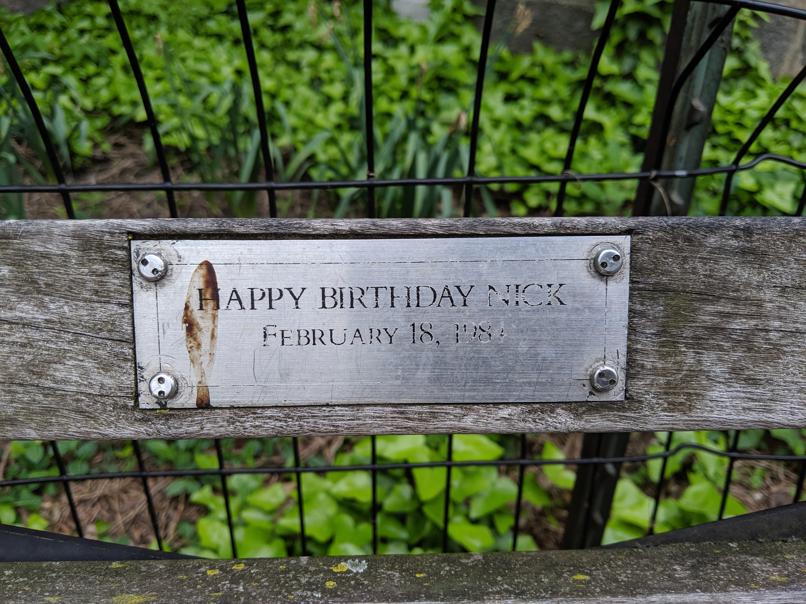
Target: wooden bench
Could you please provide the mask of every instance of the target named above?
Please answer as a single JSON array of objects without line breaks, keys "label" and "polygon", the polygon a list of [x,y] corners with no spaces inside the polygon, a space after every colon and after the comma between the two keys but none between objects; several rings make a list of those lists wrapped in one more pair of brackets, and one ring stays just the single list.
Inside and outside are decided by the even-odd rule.
[{"label": "wooden bench", "polygon": [[[0,439],[121,439],[437,433],[581,432],[806,427],[806,220],[798,218],[559,218],[551,219],[377,220],[152,220],[23,221],[0,223]],[[629,314],[625,401],[498,403],[316,405],[154,410],[137,407],[130,244],[133,239],[357,239],[549,236],[630,235]],[[803,542],[670,544],[644,549],[566,551],[512,554],[228,561],[168,560],[115,563],[54,562],[0,565],[0,598],[4,601],[69,601],[87,596],[121,602],[174,601],[332,600],[336,601],[471,600],[758,601],[797,601],[806,598],[806,571]]]}]

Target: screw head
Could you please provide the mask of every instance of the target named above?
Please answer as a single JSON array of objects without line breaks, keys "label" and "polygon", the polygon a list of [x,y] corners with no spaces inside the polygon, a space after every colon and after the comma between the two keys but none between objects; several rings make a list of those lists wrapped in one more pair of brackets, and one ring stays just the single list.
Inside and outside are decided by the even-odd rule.
[{"label": "screw head", "polygon": [[593,369],[590,376],[590,381],[591,385],[596,392],[607,392],[613,390],[616,386],[618,384],[619,378],[617,370],[611,366],[605,364],[601,364]]},{"label": "screw head", "polygon": [[160,401],[164,401],[173,398],[176,394],[178,390],[178,383],[175,377],[165,372],[161,372],[154,375],[149,382],[149,390],[152,395]]},{"label": "screw head", "polygon": [[147,253],[138,260],[137,267],[140,275],[145,281],[154,282],[161,280],[167,273],[168,269],[168,263],[159,255],[155,253]]},{"label": "screw head", "polygon": [[594,259],[594,267],[597,272],[604,276],[612,276],[618,273],[622,268],[624,264],[624,258],[622,252],[616,247],[612,245],[607,245],[598,251]]}]

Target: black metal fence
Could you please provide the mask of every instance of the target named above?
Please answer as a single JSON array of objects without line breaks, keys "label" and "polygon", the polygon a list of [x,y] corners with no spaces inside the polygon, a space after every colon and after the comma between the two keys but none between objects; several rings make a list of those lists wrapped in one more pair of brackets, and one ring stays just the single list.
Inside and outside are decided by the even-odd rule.
[{"label": "black metal fence", "polygon": [[[365,191],[366,217],[376,217],[375,190],[386,187],[459,187],[462,191],[463,216],[472,216],[477,210],[477,188],[492,185],[557,183],[558,191],[555,216],[563,216],[567,183],[629,181],[639,183],[632,214],[649,215],[655,190],[663,195],[662,182],[724,174],[725,180],[719,214],[728,213],[733,178],[737,173],[755,168],[762,162],[778,162],[806,171],[806,161],[766,152],[747,159],[751,148],[806,77],[806,65],[795,75],[738,150],[730,164],[690,169],[661,169],[675,109],[686,82],[742,10],[806,21],[806,10],[757,0],[699,0],[699,4],[725,5],[726,11],[710,25],[708,34],[684,66],[668,59],[680,50],[686,16],[693,2],[676,0],[656,102],[654,122],[646,148],[645,158],[641,171],[597,174],[573,172],[574,156],[586,110],[601,59],[617,17],[620,0],[611,1],[593,53],[575,115],[561,174],[479,175],[476,170],[482,102],[496,0],[486,0],[469,132],[469,155],[464,177],[386,179],[375,171],[375,132],[372,72],[373,48],[373,2],[363,0],[363,57],[364,77],[363,112],[366,146],[366,178],[357,180],[276,182],[259,71],[245,0],[235,0],[253,90],[264,180],[256,182],[174,182],[141,66],[117,0],[108,0],[109,9],[141,97],[162,178],[162,182],[125,182],[106,184],[68,183],[46,123],[6,36],[0,30],[0,49],[31,113],[57,182],[53,184],[20,184],[0,186],[0,194],[45,192],[60,194],[68,218],[75,218],[72,194],[87,192],[163,191],[170,217],[178,217],[175,193],[185,191],[265,191],[268,196],[270,217],[278,217],[276,194],[280,191],[359,189]],[[140,444],[132,442],[138,470],[69,475],[57,442],[49,445],[59,475],[0,480],[0,488],[53,483],[62,484],[78,536],[85,534],[70,486],[76,482],[112,479],[137,479],[141,483],[154,536],[160,549],[164,545],[149,480],[163,477],[218,476],[224,499],[232,553],[238,556],[227,478],[237,474],[291,474],[295,477],[302,553],[307,553],[302,473],[369,471],[372,478],[371,526],[373,552],[378,552],[378,472],[403,468],[446,468],[442,547],[447,552],[452,468],[491,466],[516,469],[518,489],[514,510],[513,550],[520,531],[525,469],[555,464],[607,468],[616,476],[623,464],[660,460],[662,468],[654,488],[654,502],[648,532],[653,532],[664,489],[666,463],[674,456],[694,449],[728,460],[718,517],[723,517],[736,461],[763,461],[799,464],[793,501],[801,500],[806,472],[806,456],[752,453],[738,450],[740,431],[732,432],[726,450],[686,443],[675,447],[672,433],[667,434],[664,451],[655,454],[590,456],[559,460],[528,458],[528,435],[521,435],[519,456],[491,461],[453,461],[453,436],[447,436],[447,457],[442,461],[415,463],[378,463],[376,437],[371,437],[371,462],[359,465],[306,466],[301,463],[299,440],[292,438],[293,467],[228,467],[220,441],[215,441],[218,469],[147,470]],[[803,214],[806,203],[806,188],[799,198],[796,215]],[[606,519],[613,490],[602,507]],[[590,531],[588,523],[582,522],[579,531]]]},{"label": "black metal fence", "polygon": [[[736,462],[769,462],[797,465],[798,471],[791,503],[801,501],[806,477],[806,455],[762,453],[738,450],[740,431],[732,431],[726,441],[729,445],[724,449],[687,442],[674,445],[672,433],[666,433],[663,451],[614,457],[572,457],[564,459],[536,458],[528,455],[530,437],[526,434],[517,435],[519,455],[502,459],[457,461],[452,459],[452,436],[447,436],[447,454],[445,460],[425,462],[378,462],[375,437],[371,437],[371,462],[364,464],[338,464],[306,465],[300,462],[300,448],[298,439],[292,439],[293,465],[243,467],[228,467],[220,440],[213,441],[219,467],[200,469],[149,469],[139,442],[131,442],[137,464],[137,470],[70,474],[57,442],[47,444],[59,474],[1,480],[0,489],[34,485],[59,484],[63,488],[77,536],[84,536],[84,528],[71,486],[77,482],[134,479],[140,481],[154,538],[159,550],[166,546],[149,480],[164,479],[215,477],[219,480],[226,510],[231,550],[236,557],[238,552],[227,477],[243,474],[270,476],[294,476],[296,486],[297,502],[304,502],[301,475],[307,473],[370,472],[372,479],[372,500],[369,510],[369,519],[372,529],[372,552],[378,552],[378,519],[379,509],[377,478],[379,473],[396,469],[439,468],[446,469],[441,545],[444,552],[450,550],[449,526],[451,474],[452,468],[478,468],[484,466],[513,471],[517,474],[518,491],[512,512],[514,517],[512,547],[514,552],[521,532],[525,470],[529,468],[544,468],[552,465],[581,467],[590,466],[608,467],[617,473],[623,465],[659,461],[662,466],[652,489],[653,502],[646,535],[654,534],[659,508],[667,487],[666,466],[670,459],[696,451],[727,461],[718,510],[710,510],[720,520],[724,518]],[[299,503],[300,553],[309,554],[305,526],[305,504]],[[583,534],[569,535],[567,525],[565,540],[586,539],[590,526],[581,527]]]}]

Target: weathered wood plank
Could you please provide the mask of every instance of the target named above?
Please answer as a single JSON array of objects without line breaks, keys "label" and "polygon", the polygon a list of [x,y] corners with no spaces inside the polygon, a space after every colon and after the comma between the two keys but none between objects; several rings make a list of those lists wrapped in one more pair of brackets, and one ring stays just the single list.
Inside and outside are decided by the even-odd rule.
[{"label": "weathered wood plank", "polygon": [[7,603],[92,601],[99,602],[456,602],[753,602],[797,602],[806,599],[806,545],[802,542],[752,543],[679,544],[636,550],[590,550],[523,553],[518,554],[393,556],[350,558],[302,558],[235,561],[177,560],[123,562],[0,563],[0,600]]},{"label": "weathered wood plank", "polygon": [[[738,218],[588,218],[582,219],[354,220],[347,221],[249,220],[24,221],[0,223],[0,438],[175,438],[221,436],[453,432],[598,431],[806,426],[806,250],[806,220],[795,218],[744,219]],[[548,235],[554,234],[632,234],[627,401],[620,403],[338,406],[158,411],[135,410],[129,246],[128,236],[163,238],[269,238]]]}]

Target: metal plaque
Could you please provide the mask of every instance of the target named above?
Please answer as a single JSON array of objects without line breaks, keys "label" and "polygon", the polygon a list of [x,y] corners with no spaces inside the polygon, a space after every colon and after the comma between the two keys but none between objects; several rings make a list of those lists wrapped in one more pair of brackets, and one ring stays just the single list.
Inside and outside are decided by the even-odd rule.
[{"label": "metal plaque", "polygon": [[139,405],[144,408],[169,408],[388,403],[454,403],[611,401],[624,400],[629,286],[630,236],[556,236],[531,237],[346,240],[139,240],[131,241],[134,317]]}]

